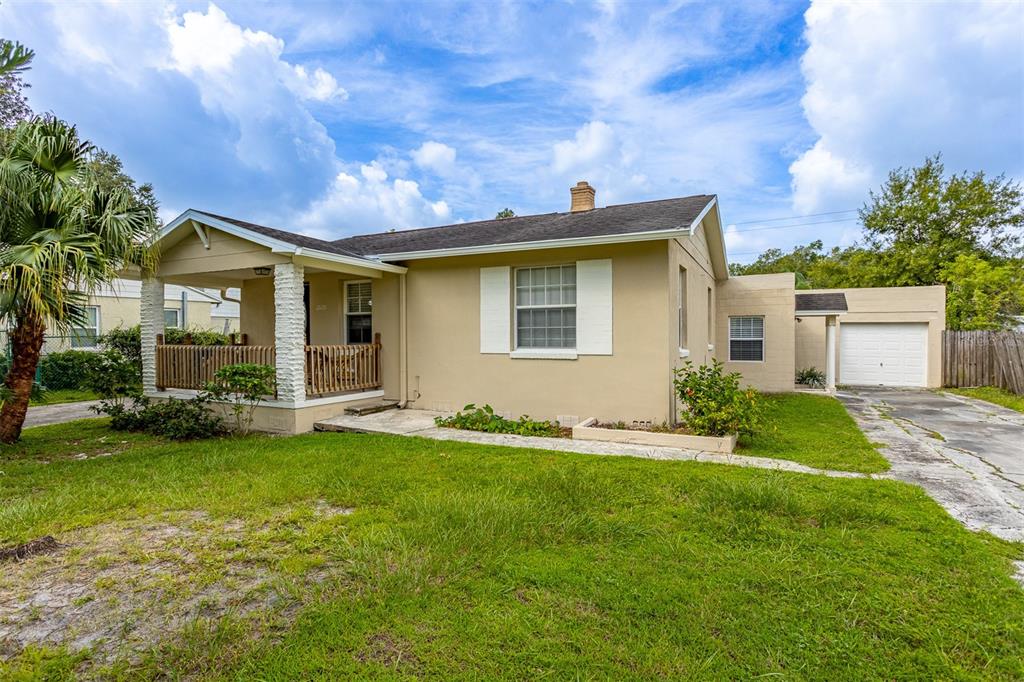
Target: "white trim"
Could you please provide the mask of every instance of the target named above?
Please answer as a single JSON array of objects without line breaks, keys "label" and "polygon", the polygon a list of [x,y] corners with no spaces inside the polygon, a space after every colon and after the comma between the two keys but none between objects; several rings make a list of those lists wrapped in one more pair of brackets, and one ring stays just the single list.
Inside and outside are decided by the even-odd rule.
[{"label": "white trim", "polygon": [[199,237],[205,248],[205,249],[210,250],[210,242],[208,230],[195,220],[192,220],[191,223],[196,233]]},{"label": "white trim", "polygon": [[[512,326],[513,342],[513,353],[522,352],[518,357],[523,358],[538,357],[540,353],[545,357],[563,358],[566,351],[571,351],[575,357],[579,343],[579,324],[577,303],[579,299],[578,272],[578,263],[560,263],[555,265],[525,266],[512,268],[511,288],[513,322]],[[575,321],[574,332],[577,341],[572,348],[564,347],[553,348],[531,347],[520,348],[518,334],[518,311],[524,310],[563,309],[572,307]],[[574,304],[549,304],[525,305],[521,306],[518,302],[518,279],[520,271],[556,267],[574,266],[576,270],[574,285],[576,291]]]},{"label": "white trim", "polygon": [[659,230],[627,234],[609,235],[564,239],[553,239],[528,242],[509,243],[417,251],[375,254],[371,257],[383,260],[408,260],[480,254],[526,251],[553,248],[562,248],[647,241],[666,240],[682,236],[690,236],[692,226],[665,230]]},{"label": "white trim", "polygon": [[[385,395],[383,390],[374,390],[357,393],[311,399],[307,399],[300,404],[288,401],[274,399],[261,401],[258,407],[268,407],[290,409],[298,409],[350,402],[374,398],[381,398]],[[186,389],[170,389],[163,391],[147,391],[144,396],[152,398],[169,398],[186,399],[194,397],[200,393],[196,390]],[[226,404],[232,402],[227,400],[214,400],[214,402]]]},{"label": "white trim", "polygon": [[824,310],[804,311],[796,310],[794,316],[801,317],[830,316],[837,316],[846,314],[849,311],[841,310]]},{"label": "white trim", "polygon": [[169,311],[175,313],[175,324],[170,327],[171,328],[181,329],[181,312],[180,308],[171,308],[163,307],[164,319],[164,325],[165,331],[168,327],[166,319],[166,315]]},{"label": "white trim", "polygon": [[[711,200],[699,214],[691,224],[689,228],[689,235],[692,236],[695,234],[697,228],[702,221],[717,204],[717,196],[713,196]],[[724,233],[723,235],[723,249],[724,247]],[[721,230],[721,225],[719,220],[719,227]]]},{"label": "white trim", "polygon": [[408,270],[404,267],[380,262],[371,257],[366,258],[333,253],[299,246],[286,241],[270,237],[227,222],[193,209],[188,209],[162,228],[155,239],[158,243],[187,221],[197,221],[226,233],[269,248],[273,253],[290,255],[294,257],[300,256],[400,274]]},{"label": "white trim", "polygon": [[576,349],[568,348],[563,349],[525,348],[511,351],[508,356],[512,359],[543,359],[566,360],[574,360],[578,359],[578,353]]}]

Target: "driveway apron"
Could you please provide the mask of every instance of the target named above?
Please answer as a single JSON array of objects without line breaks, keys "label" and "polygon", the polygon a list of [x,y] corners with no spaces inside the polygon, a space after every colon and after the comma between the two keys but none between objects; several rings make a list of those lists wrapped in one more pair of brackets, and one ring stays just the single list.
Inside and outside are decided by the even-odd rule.
[{"label": "driveway apron", "polygon": [[1008,540],[1024,541],[1024,414],[981,401],[931,391],[870,388],[845,389],[837,395],[871,441],[884,444],[882,451],[891,463],[890,477],[921,486],[954,517],[973,530],[983,530]]}]

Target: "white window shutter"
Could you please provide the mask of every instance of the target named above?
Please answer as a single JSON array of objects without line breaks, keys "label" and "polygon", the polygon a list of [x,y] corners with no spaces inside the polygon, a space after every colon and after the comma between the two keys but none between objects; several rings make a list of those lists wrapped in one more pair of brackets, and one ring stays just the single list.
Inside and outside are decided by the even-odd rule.
[{"label": "white window shutter", "polygon": [[499,353],[506,354],[510,352],[510,267],[486,267],[480,269],[480,353]]},{"label": "white window shutter", "polygon": [[583,355],[612,355],[613,318],[612,263],[611,259],[577,261],[577,353]]}]

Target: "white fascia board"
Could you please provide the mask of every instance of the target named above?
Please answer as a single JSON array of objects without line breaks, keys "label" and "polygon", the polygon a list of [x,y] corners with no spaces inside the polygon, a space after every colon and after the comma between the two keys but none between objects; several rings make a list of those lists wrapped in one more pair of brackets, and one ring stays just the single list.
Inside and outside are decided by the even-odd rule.
[{"label": "white fascia board", "polygon": [[[695,234],[696,230],[703,220],[711,210],[713,208],[717,205],[717,197],[712,197],[711,200],[691,223],[689,229],[689,236],[693,236]],[[719,228],[721,232],[722,227],[719,220]],[[723,234],[723,246],[724,244],[724,232]]]},{"label": "white fascia board", "polygon": [[811,311],[803,311],[797,310],[794,315],[801,317],[828,316],[837,316],[846,314],[849,311],[821,311],[817,310]]},{"label": "white fascia board", "polygon": [[197,221],[226,233],[269,248],[273,253],[296,256],[298,255],[338,263],[348,264],[400,274],[406,272],[406,268],[386,263],[382,263],[372,258],[362,258],[301,247],[291,243],[255,232],[192,209],[188,209],[161,229],[157,237],[157,243],[189,221]]},{"label": "white fascia board", "polygon": [[199,288],[190,286],[184,286],[183,288],[196,294],[201,297],[206,299],[213,303],[220,303],[221,301],[219,298],[208,293]]},{"label": "white fascia board", "polygon": [[525,251],[555,248],[563,248],[659,240],[666,240],[689,235],[692,227],[681,227],[672,229],[624,234],[562,239],[554,239],[529,242],[508,243],[407,252],[375,254],[372,257],[384,260],[409,260],[457,256]]}]

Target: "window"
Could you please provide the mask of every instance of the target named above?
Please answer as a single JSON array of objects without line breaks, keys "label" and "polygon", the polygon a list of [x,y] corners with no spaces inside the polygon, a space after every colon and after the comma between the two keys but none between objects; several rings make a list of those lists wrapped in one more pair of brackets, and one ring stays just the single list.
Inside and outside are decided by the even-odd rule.
[{"label": "window", "polygon": [[99,308],[96,306],[86,306],[84,309],[84,320],[82,326],[76,326],[71,328],[71,348],[91,348],[96,347],[99,335]]},{"label": "window", "polygon": [[353,344],[372,343],[372,283],[367,281],[345,283],[345,325],[346,343]]},{"label": "window", "polygon": [[168,309],[164,308],[164,324],[166,328],[176,328],[180,327],[180,310],[176,309]]},{"label": "window", "polygon": [[685,268],[680,266],[678,276],[677,307],[678,339],[678,346],[680,350],[688,349],[687,340],[686,308],[687,306],[687,273]]},{"label": "window", "polygon": [[521,268],[516,270],[515,284],[516,332],[516,348],[563,349],[576,347],[576,265],[561,265],[560,266]]},{"label": "window", "polygon": [[746,316],[746,317],[729,317],[729,361],[751,361],[760,362],[764,360],[764,317]]}]

